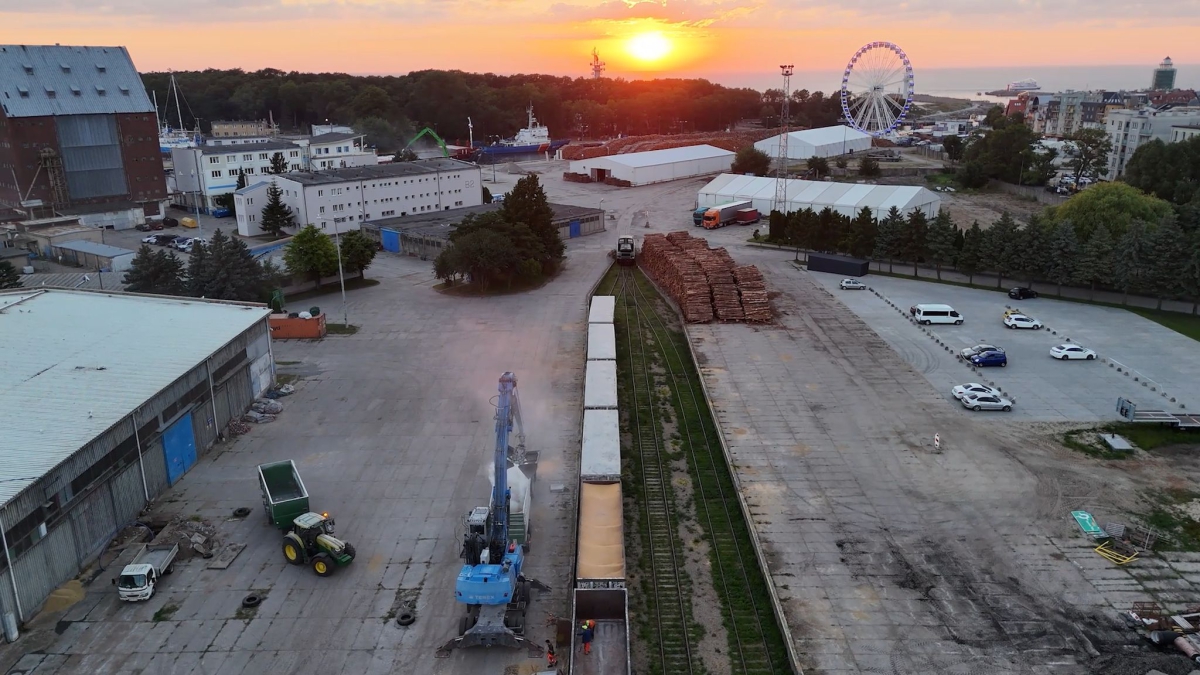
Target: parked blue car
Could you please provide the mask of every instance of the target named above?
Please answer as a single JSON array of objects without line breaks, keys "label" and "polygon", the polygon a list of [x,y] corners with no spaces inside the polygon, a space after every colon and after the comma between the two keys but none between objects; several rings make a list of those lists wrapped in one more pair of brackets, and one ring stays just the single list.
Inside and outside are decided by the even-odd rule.
[{"label": "parked blue car", "polygon": [[222,208],[217,208],[212,210],[211,215],[215,218],[224,218],[232,216],[232,212],[230,209]]},{"label": "parked blue car", "polygon": [[1007,363],[1007,357],[1005,353],[1001,351],[985,351],[970,358],[971,363],[978,367],[989,367],[993,366],[1006,367]]}]

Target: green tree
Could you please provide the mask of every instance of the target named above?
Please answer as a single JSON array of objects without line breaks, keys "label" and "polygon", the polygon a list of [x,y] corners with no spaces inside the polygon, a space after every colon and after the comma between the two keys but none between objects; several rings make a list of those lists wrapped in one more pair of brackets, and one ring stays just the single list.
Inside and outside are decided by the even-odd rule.
[{"label": "green tree", "polygon": [[844,155],[840,155],[835,158],[834,162],[836,167],[840,169],[844,169],[848,168],[848,158]]},{"label": "green tree", "polygon": [[305,226],[293,237],[284,250],[284,261],[290,273],[303,276],[307,279],[314,281],[337,273],[338,267],[337,253],[335,243],[318,228],[311,224]]},{"label": "green tree", "polygon": [[900,212],[897,207],[893,206],[889,210],[885,217],[878,222],[877,231],[873,256],[877,259],[887,259],[889,264],[889,273],[893,272],[893,259],[902,252],[904,231],[906,227],[906,222],[904,217]]},{"label": "green tree", "polygon": [[[1110,229],[1103,223],[1099,223],[1094,228],[1084,246],[1075,269],[1075,278],[1078,282],[1087,284],[1089,288],[1089,300],[1094,300],[1094,293],[1097,284],[1110,281],[1112,277],[1114,245]],[[1068,220],[1059,222],[1064,223],[1070,224]]]},{"label": "green tree", "polygon": [[344,266],[357,272],[362,276],[366,268],[370,266],[378,250],[378,246],[360,231],[354,230],[341,235],[340,242],[341,253]]},{"label": "green tree", "polygon": [[918,277],[918,263],[926,257],[928,250],[929,222],[924,213],[918,209],[914,209],[905,220],[902,238],[902,254],[913,262],[913,276]]},{"label": "green tree", "polygon": [[875,249],[877,232],[876,218],[869,207],[863,207],[851,223],[848,251],[851,256],[858,258],[866,258],[872,255]]},{"label": "green tree", "polygon": [[283,174],[289,172],[289,166],[287,161],[282,152],[276,152],[271,156],[270,165],[268,172],[272,174]]},{"label": "green tree", "polygon": [[1070,222],[1063,221],[1053,225],[1050,237],[1046,269],[1047,278],[1056,284],[1058,295],[1062,296],[1062,286],[1077,278],[1078,267],[1080,263],[1081,253],[1074,227]]},{"label": "green tree", "polygon": [[1146,223],[1140,220],[1132,220],[1117,242],[1114,251],[1113,280],[1117,288],[1123,292],[1122,304],[1127,304],[1129,293],[1140,292],[1146,289],[1152,258],[1151,240]]},{"label": "green tree", "polygon": [[183,263],[176,257],[162,248],[156,252],[144,243],[138,250],[123,280],[130,292],[166,295],[180,295],[183,290]]},{"label": "green tree", "polygon": [[862,157],[859,161],[858,171],[859,175],[866,177],[875,177],[881,175],[881,171],[878,160],[868,155]]},{"label": "green tree", "polygon": [[295,218],[289,206],[282,202],[282,190],[273,180],[267,187],[267,203],[262,207],[259,225],[263,232],[275,237],[281,237],[288,229],[296,226]]},{"label": "green tree", "polygon": [[1168,144],[1156,139],[1140,145],[1126,164],[1125,170],[1121,180],[1147,193],[1158,197],[1178,206],[1196,202],[1200,192],[1200,136],[1194,136],[1185,141]]},{"label": "green tree", "polygon": [[[23,286],[16,269],[8,260],[0,261],[0,289],[5,289],[18,288]],[[149,248],[143,245],[143,249]]]},{"label": "green tree", "polygon": [[956,245],[959,230],[946,210],[941,210],[930,225],[928,236],[928,258],[935,264],[937,277],[940,281],[942,265],[953,264],[958,252]]},{"label": "green tree", "polygon": [[997,289],[1002,288],[1004,278],[1013,276],[1019,268],[1020,240],[1021,234],[1016,223],[1008,212],[1003,212],[1000,218],[984,233],[982,249],[984,264],[997,272]]},{"label": "green tree", "polygon": [[1067,136],[1066,140],[1073,144],[1073,155],[1068,165],[1072,168],[1077,186],[1080,179],[1085,175],[1095,176],[1107,165],[1109,155],[1112,149],[1112,144],[1106,129],[1081,129],[1076,132]]},{"label": "green tree", "polygon": [[994,129],[1002,129],[1008,126],[1009,119],[1004,114],[1004,110],[1000,105],[995,105],[988,109],[985,115],[984,124]]},{"label": "green tree", "polygon": [[961,160],[965,149],[965,145],[962,138],[956,135],[944,136],[942,142],[943,148],[949,160],[953,162],[957,162]]},{"label": "green tree", "polygon": [[357,133],[365,135],[365,144],[374,147],[382,153],[393,152],[401,147],[401,139],[412,132],[411,125],[405,120],[400,124],[395,124],[389,120],[378,117],[363,117],[353,124],[353,128]]},{"label": "green tree", "polygon": [[1193,304],[1192,314],[1196,316],[1200,300],[1200,228],[1192,231],[1187,249],[1187,256],[1184,266],[1181,281],[1182,289],[1184,296],[1191,299]]},{"label": "green tree", "polygon": [[1167,218],[1150,233],[1150,258],[1153,262],[1148,264],[1148,286],[1157,299],[1156,309],[1161,310],[1164,298],[1174,298],[1179,296],[1186,290],[1184,281],[1189,255],[1187,248],[1188,238],[1173,218]]},{"label": "green tree", "polygon": [[218,228],[206,244],[199,245],[207,256],[205,275],[193,283],[193,293],[206,298],[248,302],[262,300],[264,293],[264,279],[262,267],[254,258],[246,244],[241,240],[228,236]]},{"label": "green tree", "polygon": [[1146,194],[1134,187],[1120,182],[1109,182],[1095,185],[1074,195],[1061,205],[1048,209],[1049,216],[1054,221],[1068,220],[1074,224],[1079,240],[1089,240],[1093,229],[1100,223],[1106,224],[1115,238],[1119,238],[1134,219],[1155,224],[1172,213],[1171,203]]},{"label": "green tree", "polygon": [[207,297],[205,293],[209,287],[215,285],[216,269],[212,262],[208,247],[204,242],[195,242],[187,264],[186,278],[183,287],[184,294],[194,297]]},{"label": "green tree", "polygon": [[247,178],[245,173],[239,170],[235,191],[245,188],[247,185]]},{"label": "green tree", "polygon": [[968,283],[973,285],[973,277],[979,270],[983,261],[983,252],[984,234],[976,220],[963,236],[963,244],[958,256],[957,265],[958,270],[968,275]]},{"label": "green tree", "polygon": [[351,103],[350,107],[354,118],[358,119],[374,117],[381,118],[389,117],[393,108],[393,102],[387,91],[381,87],[374,85],[367,85],[360,90]]},{"label": "green tree", "polygon": [[1016,253],[1015,258],[1016,270],[1024,276],[1028,286],[1032,288],[1036,279],[1046,276],[1048,265],[1048,253],[1051,241],[1051,226],[1043,219],[1034,214],[1028,224],[1019,230],[1016,239]]},{"label": "green tree", "polygon": [[956,174],[957,181],[967,188],[980,188],[988,185],[989,179],[982,163],[978,161],[966,161],[959,169]]},{"label": "green tree", "polygon": [[552,273],[564,256],[565,248],[558,231],[553,222],[554,215],[537,175],[530,175],[520,179],[504,199],[501,210],[504,219],[510,223],[526,225],[540,240],[545,252],[545,257],[542,261],[544,273]]},{"label": "green tree", "polygon": [[490,190],[486,186],[482,186],[482,204],[489,204],[493,203],[493,196]]},{"label": "green tree", "polygon": [[827,159],[815,155],[806,160],[807,168],[814,173],[819,179],[830,174],[830,167]]},{"label": "green tree", "polygon": [[771,161],[770,156],[751,145],[743,147],[737,151],[730,169],[730,173],[760,176],[766,176],[770,173]]},{"label": "green tree", "polygon": [[447,274],[466,277],[471,283],[479,286],[486,292],[493,284],[506,281],[510,282],[516,275],[522,258],[512,240],[494,229],[476,228],[458,237],[440,253],[434,264],[435,272],[443,281],[450,278]]}]

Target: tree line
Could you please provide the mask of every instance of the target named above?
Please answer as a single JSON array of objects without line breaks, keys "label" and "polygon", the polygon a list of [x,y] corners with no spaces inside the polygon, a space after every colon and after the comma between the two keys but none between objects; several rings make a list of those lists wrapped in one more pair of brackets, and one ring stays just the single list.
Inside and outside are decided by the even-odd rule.
[{"label": "tree line", "polygon": [[953,268],[974,283],[974,275],[987,271],[997,274],[997,289],[1007,280],[1055,284],[1060,294],[1064,284],[1103,290],[1144,295],[1157,298],[1159,310],[1164,299],[1190,300],[1194,315],[1200,302],[1200,228],[1185,229],[1172,213],[1154,222],[1136,218],[1118,230],[1101,221],[1081,235],[1070,219],[1036,216],[1023,227],[1006,213],[984,230],[977,221],[963,231],[944,210],[931,220],[918,209],[906,215],[894,207],[879,219],[866,207],[852,218],[827,208],[816,213],[812,208],[787,214],[771,213],[768,240],[801,249],[887,261],[889,273],[897,263],[911,265],[914,278],[921,264],[935,267],[940,280],[942,268]]},{"label": "tree line", "polygon": [[[337,250],[332,239],[310,224],[298,233],[284,249],[284,268],[269,260],[257,261],[245,242],[217,229],[208,241],[196,241],[186,263],[167,249],[154,250],[145,243],[139,248],[124,278],[127,291],[132,292],[249,302],[269,302],[274,291],[286,285],[290,278],[297,277],[314,280],[335,275],[338,270]],[[378,247],[359,231],[341,234],[341,253],[344,270],[361,274],[372,262]]]},{"label": "tree line", "polygon": [[[374,137],[368,139],[382,151],[398,149],[412,134],[413,129],[428,126],[444,138],[466,143],[469,137],[468,117],[473,125],[475,140],[508,137],[527,124],[526,107],[532,103],[538,120],[549,127],[554,138],[598,138],[624,134],[642,134],[721,130],[744,118],[758,117],[763,99],[759,92],[746,88],[730,88],[701,79],[626,80],[618,78],[585,79],[529,74],[507,76],[439,70],[417,71],[399,76],[356,76],[340,73],[305,73],[266,69],[255,71],[210,69],[174,73],[183,103],[184,126],[209,129],[213,120],[256,120],[271,117],[284,128],[307,129],[309,125],[331,123],[354,126]],[[152,72],[141,75],[146,88],[167,103],[170,73]],[[164,121],[176,119],[173,109]]]}]

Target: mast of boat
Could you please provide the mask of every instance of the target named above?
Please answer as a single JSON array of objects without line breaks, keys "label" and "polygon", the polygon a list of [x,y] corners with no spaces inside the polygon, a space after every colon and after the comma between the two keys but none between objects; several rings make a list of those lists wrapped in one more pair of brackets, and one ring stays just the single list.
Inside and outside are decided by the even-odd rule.
[{"label": "mast of boat", "polygon": [[532,102],[530,102],[527,109],[528,117],[528,128],[533,129],[535,125],[536,121],[534,117],[533,111]]},{"label": "mast of boat", "polygon": [[170,78],[170,85],[173,90],[176,104],[179,124],[178,128],[182,131],[184,127],[182,119],[182,110],[179,103],[178,88],[173,71],[171,71]]},{"label": "mast of boat", "polygon": [[152,97],[156,115],[156,127],[161,135],[163,130],[162,127],[161,119],[157,105],[156,91],[152,89]]}]

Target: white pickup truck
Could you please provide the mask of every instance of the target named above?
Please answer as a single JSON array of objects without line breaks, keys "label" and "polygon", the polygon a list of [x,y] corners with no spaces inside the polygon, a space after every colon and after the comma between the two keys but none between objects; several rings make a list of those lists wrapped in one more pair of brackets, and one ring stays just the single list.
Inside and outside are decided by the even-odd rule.
[{"label": "white pickup truck", "polygon": [[124,567],[119,577],[113,580],[113,584],[117,586],[120,599],[124,601],[140,601],[149,599],[153,595],[156,586],[163,576],[172,572],[174,561],[179,551],[179,544],[155,546],[144,544],[132,562]]}]

